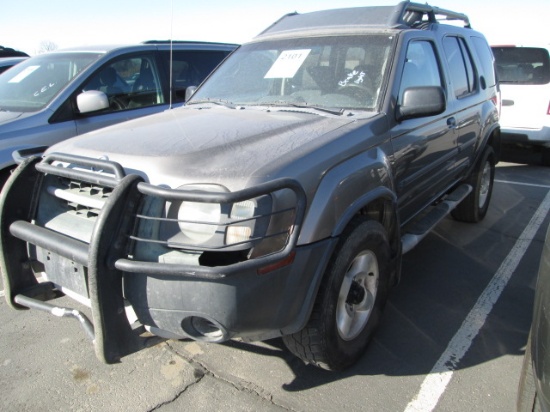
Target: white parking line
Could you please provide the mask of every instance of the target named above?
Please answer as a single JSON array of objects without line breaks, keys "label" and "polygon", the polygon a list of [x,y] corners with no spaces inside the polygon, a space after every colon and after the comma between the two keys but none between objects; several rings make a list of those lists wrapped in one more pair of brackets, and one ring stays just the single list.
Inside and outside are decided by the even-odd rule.
[{"label": "white parking line", "polygon": [[432,411],[436,406],[452,377],[454,371],[484,324],[486,319],[518,265],[525,252],[542,224],[550,209],[550,191],[544,199],[510,252],[464,321],[460,328],[454,336],[441,356],[423,382],[419,392],[407,406],[405,412],[421,411],[426,412]]},{"label": "white parking line", "polygon": [[533,187],[550,189],[550,185],[533,184],[529,183],[521,182],[508,181],[504,180],[499,180],[495,179],[494,182],[509,184],[514,185],[528,186]]}]

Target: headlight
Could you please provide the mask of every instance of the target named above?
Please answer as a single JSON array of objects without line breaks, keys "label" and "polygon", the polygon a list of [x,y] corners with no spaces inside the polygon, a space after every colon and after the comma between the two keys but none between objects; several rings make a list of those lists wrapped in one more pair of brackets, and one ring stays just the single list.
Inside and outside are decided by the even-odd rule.
[{"label": "headlight", "polygon": [[239,221],[239,223],[230,225],[227,227],[226,234],[226,244],[232,244],[249,241],[252,236],[254,227],[254,222],[250,219],[254,217],[256,206],[254,202],[250,200],[245,201],[233,204],[230,215],[230,219]]},{"label": "headlight", "polygon": [[[272,217],[272,200],[271,195],[262,195],[233,203],[229,202],[215,203],[197,201],[197,199],[189,200],[172,200],[168,205],[166,216],[159,233],[159,241],[166,241],[168,246],[173,249],[202,250],[209,250],[222,252],[243,251],[251,249],[260,242],[265,236]],[[177,189],[181,191],[186,190],[223,193],[228,191],[225,187],[215,185],[186,185]]]},{"label": "headlight", "polygon": [[144,197],[140,209],[136,215],[138,222],[131,238],[134,244],[131,254],[133,258],[149,262],[178,263],[206,266],[222,266],[274,254],[288,249],[289,241],[296,242],[297,214],[302,218],[305,207],[305,196],[300,186],[293,184],[288,187],[279,181],[274,181],[259,185],[257,189],[245,189],[232,193],[224,186],[211,184],[186,185],[173,189],[143,184],[139,188]]},{"label": "headlight", "polygon": [[204,243],[210,240],[215,234],[221,218],[221,208],[220,204],[212,203],[200,203],[183,201],[178,210],[178,224],[181,231],[192,243]]}]

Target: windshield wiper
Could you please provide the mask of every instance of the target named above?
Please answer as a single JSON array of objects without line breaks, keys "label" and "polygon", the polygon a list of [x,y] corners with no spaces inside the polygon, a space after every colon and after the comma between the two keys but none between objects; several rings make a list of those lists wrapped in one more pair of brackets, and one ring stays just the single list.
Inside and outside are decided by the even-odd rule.
[{"label": "windshield wiper", "polygon": [[344,111],[344,109],[338,109],[340,110],[326,108],[317,106],[313,106],[307,105],[308,104],[303,105],[292,103],[288,103],[289,106],[298,108],[307,109],[311,109],[336,115],[343,115]]},{"label": "windshield wiper", "polygon": [[221,99],[202,99],[204,100],[190,101],[186,104],[188,105],[195,104],[199,104],[210,103],[223,106],[232,109],[236,109],[235,105],[231,102],[227,100]]},{"label": "windshield wiper", "polygon": [[339,109],[339,110],[316,106],[305,104],[292,103],[287,101],[275,101],[268,104],[269,106],[282,107],[286,106],[291,107],[303,109],[310,109],[323,112],[340,116],[344,114],[345,109]]}]

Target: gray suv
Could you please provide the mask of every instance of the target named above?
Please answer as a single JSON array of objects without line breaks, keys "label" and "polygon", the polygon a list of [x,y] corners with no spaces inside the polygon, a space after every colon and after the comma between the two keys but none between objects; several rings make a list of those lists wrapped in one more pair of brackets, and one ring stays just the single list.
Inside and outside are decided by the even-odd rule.
[{"label": "gray suv", "polygon": [[[187,86],[197,86],[237,45],[231,44],[196,42],[172,42],[172,47],[166,42],[149,41],[144,44],[129,46],[98,46],[59,51],[36,56],[21,63],[0,76],[0,185],[4,182],[15,163],[12,157],[13,151],[36,146],[48,146],[65,139],[116,123],[166,110],[170,103],[183,104]],[[170,62],[170,49],[172,49],[172,61]],[[170,101],[170,89],[173,95]]]},{"label": "gray suv", "polygon": [[[78,318],[93,340],[98,358],[110,364],[140,347],[139,327],[161,337],[216,342],[232,339],[257,340],[281,337],[290,351],[306,362],[335,371],[353,364],[364,351],[377,326],[390,289],[400,279],[402,255],[416,245],[449,212],[458,220],[477,223],[487,214],[499,152],[498,96],[492,52],[483,35],[471,29],[466,15],[421,4],[403,2],[394,7],[371,7],[288,14],[229,56],[195,92],[183,107],[59,143],[40,157],[27,157],[8,181],[0,200],[0,264],[8,303],[15,309],[34,308]],[[50,300],[62,292],[91,307],[91,320],[80,311],[58,308]],[[463,27],[441,24],[440,18],[460,20]]]}]

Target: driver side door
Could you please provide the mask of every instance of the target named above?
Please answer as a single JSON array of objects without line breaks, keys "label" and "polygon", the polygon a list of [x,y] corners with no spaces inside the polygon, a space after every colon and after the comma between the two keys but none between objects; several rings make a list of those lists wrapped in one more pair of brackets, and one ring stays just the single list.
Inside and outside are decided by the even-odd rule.
[{"label": "driver side door", "polygon": [[[447,108],[442,114],[404,120],[394,126],[392,130],[392,141],[394,152],[394,169],[398,201],[403,224],[414,215],[417,211],[422,209],[448,187],[452,181],[457,152],[457,137],[451,108],[447,102]],[[406,44],[406,56],[402,66],[401,78],[397,100],[398,105],[402,99],[404,91],[410,87],[425,86],[441,86],[445,91],[445,84],[441,69],[441,62],[435,45],[431,40],[425,39],[417,40],[413,39]]]}]

